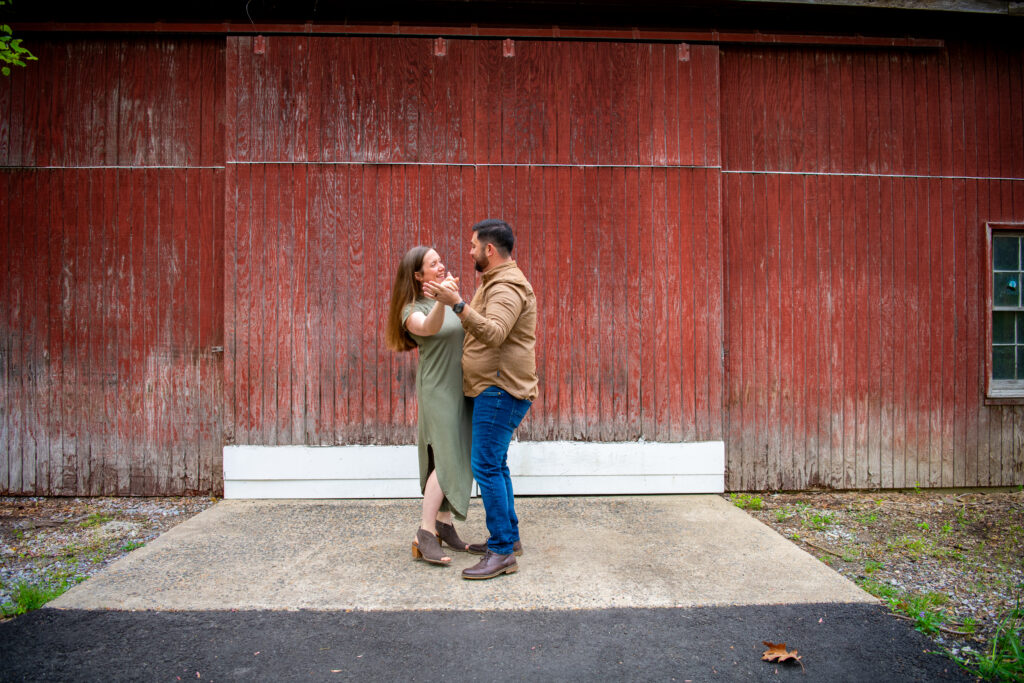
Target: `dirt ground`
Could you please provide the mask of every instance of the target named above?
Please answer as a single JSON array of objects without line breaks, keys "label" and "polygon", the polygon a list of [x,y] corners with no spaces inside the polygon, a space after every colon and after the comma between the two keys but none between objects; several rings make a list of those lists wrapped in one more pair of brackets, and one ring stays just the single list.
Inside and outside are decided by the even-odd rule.
[{"label": "dirt ground", "polygon": [[[984,649],[1003,615],[1024,597],[1024,491],[991,491],[825,492],[770,494],[727,494],[727,498],[889,604],[895,619],[907,619],[932,638],[939,650],[964,655],[965,648]],[[20,585],[44,586],[52,597],[101,570],[111,562],[216,502],[210,498],[33,498],[0,497],[0,608],[7,619],[17,610]]]}]

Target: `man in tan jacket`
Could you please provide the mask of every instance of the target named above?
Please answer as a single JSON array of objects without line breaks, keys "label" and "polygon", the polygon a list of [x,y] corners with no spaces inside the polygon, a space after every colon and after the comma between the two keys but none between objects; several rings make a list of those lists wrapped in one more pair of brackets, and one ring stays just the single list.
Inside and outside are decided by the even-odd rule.
[{"label": "man in tan jacket", "polygon": [[472,227],[471,254],[477,270],[482,273],[482,282],[468,306],[457,291],[437,283],[424,283],[424,293],[450,306],[459,317],[465,331],[463,350],[463,385],[465,396],[473,398],[472,469],[480,488],[490,536],[486,543],[470,545],[470,551],[485,555],[478,564],[463,571],[463,579],[487,579],[518,570],[516,556],[522,553],[507,455],[513,432],[521,422],[537,394],[538,383],[535,358],[536,300],[532,287],[511,257],[515,237],[509,225],[501,220],[487,219]]}]

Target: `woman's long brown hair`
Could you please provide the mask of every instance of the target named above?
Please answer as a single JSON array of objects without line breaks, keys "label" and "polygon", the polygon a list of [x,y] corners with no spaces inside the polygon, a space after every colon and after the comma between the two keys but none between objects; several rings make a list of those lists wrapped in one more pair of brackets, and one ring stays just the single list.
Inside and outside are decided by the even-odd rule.
[{"label": "woman's long brown hair", "polygon": [[416,348],[416,343],[409,334],[402,321],[402,312],[406,305],[415,301],[422,295],[422,285],[414,276],[422,267],[424,257],[430,251],[430,247],[419,245],[410,249],[402,258],[394,279],[385,333],[385,341],[388,348],[398,352],[408,351]]}]

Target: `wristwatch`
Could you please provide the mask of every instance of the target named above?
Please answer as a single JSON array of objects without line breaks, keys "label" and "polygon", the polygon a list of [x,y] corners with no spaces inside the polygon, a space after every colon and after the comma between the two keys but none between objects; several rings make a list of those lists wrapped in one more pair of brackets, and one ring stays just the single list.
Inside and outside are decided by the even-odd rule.
[{"label": "wristwatch", "polygon": [[461,301],[452,307],[453,312],[457,315],[461,314],[461,313],[465,307],[465,302]]}]

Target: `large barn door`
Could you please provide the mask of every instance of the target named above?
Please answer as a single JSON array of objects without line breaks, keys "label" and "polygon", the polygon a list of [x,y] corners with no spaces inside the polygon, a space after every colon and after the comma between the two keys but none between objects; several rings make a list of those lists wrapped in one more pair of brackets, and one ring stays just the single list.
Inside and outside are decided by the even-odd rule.
[{"label": "large barn door", "polygon": [[212,38],[79,39],[42,34],[32,48],[40,60],[0,80],[4,120],[0,127],[0,426],[0,493],[32,495],[174,495],[216,492],[220,487],[222,454],[223,236],[223,41]]},{"label": "large barn door", "polygon": [[[609,450],[600,475],[674,477],[677,471],[637,471],[636,440],[681,444],[722,443],[722,330],[717,48],[673,45],[325,37],[229,38],[228,63],[226,346],[226,422],[230,444],[308,446],[411,443],[415,439],[414,355],[387,352],[381,330],[394,269],[405,250],[418,243],[433,245],[470,290],[476,281],[468,254],[469,226],[484,217],[504,217],[517,232],[516,258],[538,291],[541,392],[519,434],[527,441],[630,442],[635,450]],[[712,476],[721,482],[721,462],[713,459]],[[257,450],[241,458],[257,462]]]}]

